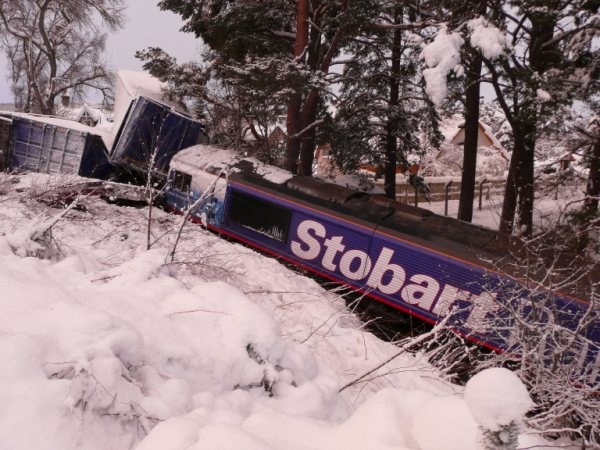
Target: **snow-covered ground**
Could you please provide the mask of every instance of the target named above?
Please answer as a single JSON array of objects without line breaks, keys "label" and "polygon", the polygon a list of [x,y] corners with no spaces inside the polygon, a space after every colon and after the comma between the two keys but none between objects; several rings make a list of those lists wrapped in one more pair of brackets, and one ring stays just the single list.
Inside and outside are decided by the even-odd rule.
[{"label": "snow-covered ground", "polygon": [[[344,302],[311,279],[249,249],[221,239],[193,225],[186,226],[174,263],[165,264],[179,218],[153,210],[152,249],[145,250],[147,210],[109,205],[94,195],[86,198],[52,227],[52,240],[46,236],[44,253],[33,240],[61,210],[39,201],[49,197],[55,185],[73,181],[36,175],[16,177],[0,176],[0,449],[98,449],[181,450],[364,449],[465,450],[482,448],[479,424],[493,430],[519,417],[531,406],[527,393],[511,373],[500,368],[480,373],[465,390],[442,379],[424,359],[404,353],[354,386],[339,389],[397,353],[399,348],[373,337],[347,309]],[[557,441],[547,445],[533,433],[521,432],[520,447],[555,448]]]},{"label": "snow-covered ground", "polygon": [[[553,190],[545,192],[537,192],[534,210],[534,223],[539,227],[545,227],[550,228],[559,218],[564,213],[574,208],[580,207],[584,197],[584,185],[582,183],[559,187],[558,191]],[[473,211],[473,223],[481,225],[493,229],[498,229],[499,225],[502,206],[502,197],[492,197],[483,201],[481,210],[478,209],[478,198],[475,199],[475,205]],[[445,209],[445,202],[420,202],[418,206],[422,208],[431,210],[437,214],[444,215]],[[448,200],[448,216],[456,218],[458,213],[459,200]]]}]

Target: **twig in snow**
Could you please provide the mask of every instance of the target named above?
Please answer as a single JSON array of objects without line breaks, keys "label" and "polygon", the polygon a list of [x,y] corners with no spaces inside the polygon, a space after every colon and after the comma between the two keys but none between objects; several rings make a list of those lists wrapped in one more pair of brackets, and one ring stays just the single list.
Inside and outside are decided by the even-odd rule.
[{"label": "twig in snow", "polygon": [[176,249],[178,245],[184,227],[186,223],[189,219],[193,211],[205,200],[211,195],[213,194],[218,181],[221,177],[221,175],[226,174],[226,169],[228,170],[229,167],[224,167],[218,174],[209,186],[195,202],[190,206],[186,210],[179,225],[178,230],[175,241],[167,257],[167,262],[172,263],[174,260]]},{"label": "twig in snow", "polygon": [[198,312],[202,312],[216,314],[231,316],[231,314],[226,312],[209,310],[203,309],[193,309],[195,310],[190,310],[178,311],[171,313],[167,314],[167,317],[172,317],[176,315],[192,313]]},{"label": "twig in snow", "polygon": [[338,394],[350,387],[359,383],[370,375],[386,365],[401,355],[405,353],[408,349],[429,338],[436,335],[439,331],[443,329],[450,318],[452,314],[448,314],[444,319],[434,326],[432,330],[417,337],[411,340],[400,348],[400,350],[386,360],[357,378],[348,383],[338,390]]}]

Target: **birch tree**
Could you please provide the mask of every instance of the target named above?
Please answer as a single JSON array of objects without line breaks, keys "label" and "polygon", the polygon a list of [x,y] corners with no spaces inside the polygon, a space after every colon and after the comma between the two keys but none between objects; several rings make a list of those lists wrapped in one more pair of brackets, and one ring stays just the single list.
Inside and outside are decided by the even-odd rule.
[{"label": "birch tree", "polygon": [[124,0],[0,0],[0,28],[2,35],[0,46],[8,58],[11,84],[16,103],[25,111],[46,114],[53,114],[57,98],[69,93],[82,97],[88,89],[98,90],[106,98],[111,96],[110,80],[111,74],[102,58],[107,36],[101,29],[98,21],[111,32],[123,25]]}]

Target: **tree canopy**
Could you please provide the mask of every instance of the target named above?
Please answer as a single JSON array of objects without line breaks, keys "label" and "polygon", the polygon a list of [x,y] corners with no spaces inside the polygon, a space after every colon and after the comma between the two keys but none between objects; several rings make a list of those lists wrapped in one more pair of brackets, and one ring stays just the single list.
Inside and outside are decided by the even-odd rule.
[{"label": "tree canopy", "polygon": [[56,99],[68,92],[81,96],[88,89],[98,90],[105,96],[111,95],[110,72],[102,57],[107,37],[97,24],[99,20],[109,31],[122,27],[123,19],[124,0],[0,0],[0,30],[2,34],[0,45],[8,57],[11,85],[17,106],[26,111],[48,114],[54,113]]},{"label": "tree canopy", "polygon": [[[510,127],[508,148],[512,153],[504,199],[501,230],[531,232],[535,193],[535,164],[536,142],[550,118],[575,100],[592,104],[598,93],[598,51],[596,43],[600,22],[597,2],[586,0],[484,0],[472,2],[425,0],[418,2],[359,0],[315,0],[219,1],[161,0],[158,5],[183,17],[185,30],[194,33],[209,46],[202,67],[195,67],[202,75],[190,76],[191,66],[175,64],[163,55],[158,59],[148,52],[140,55],[152,72],[172,81],[173,88],[189,85],[175,80],[194,79],[198,88],[193,90],[212,106],[206,110],[214,117],[228,116],[228,125],[221,128],[236,132],[214,134],[240,145],[248,135],[258,139],[269,159],[301,174],[311,174],[316,146],[319,142],[329,144],[341,170],[352,169],[363,163],[382,165],[387,196],[394,197],[397,168],[410,156],[434,149],[442,137],[437,133],[438,115],[448,104],[464,109],[466,133],[460,219],[471,220],[476,163],[480,84],[490,84]],[[270,127],[285,122],[285,153],[274,158],[268,140]]]}]

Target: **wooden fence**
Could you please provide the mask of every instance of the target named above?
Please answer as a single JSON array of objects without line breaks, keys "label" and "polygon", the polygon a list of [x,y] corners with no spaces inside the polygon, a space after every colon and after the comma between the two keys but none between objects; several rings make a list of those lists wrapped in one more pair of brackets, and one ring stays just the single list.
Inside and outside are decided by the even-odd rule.
[{"label": "wooden fence", "polygon": [[[460,195],[461,181],[460,177],[426,177],[425,182],[429,187],[430,201],[435,202],[449,200],[458,200]],[[489,199],[491,196],[502,195],[504,191],[505,180],[497,178],[489,179],[480,178],[476,179],[475,196],[476,203],[480,197],[480,193],[484,200]],[[396,184],[396,199],[401,202],[411,204],[415,204],[415,188],[407,182],[401,182]],[[424,194],[419,193],[417,203],[429,201]],[[377,185],[383,189],[383,182],[378,182]]]}]

